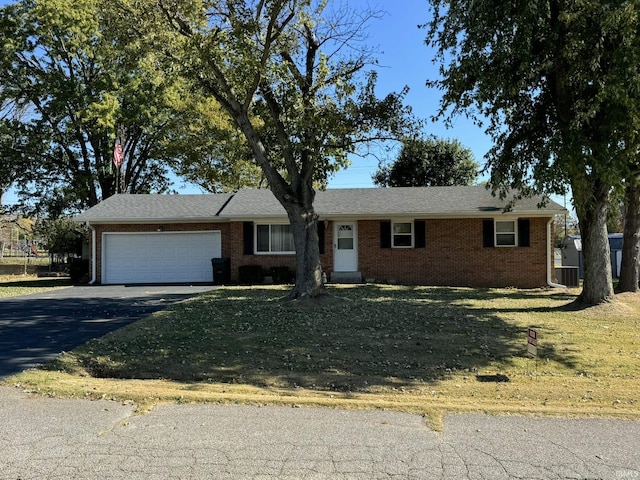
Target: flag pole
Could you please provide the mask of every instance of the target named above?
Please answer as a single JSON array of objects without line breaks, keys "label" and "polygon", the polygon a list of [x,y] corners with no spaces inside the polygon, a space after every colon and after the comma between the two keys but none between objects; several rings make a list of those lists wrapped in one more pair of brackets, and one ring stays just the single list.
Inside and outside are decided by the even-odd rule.
[{"label": "flag pole", "polygon": [[116,136],[113,155],[113,163],[116,169],[116,194],[121,193],[122,186],[121,175],[121,166],[124,161],[124,154],[121,142],[122,135]]}]

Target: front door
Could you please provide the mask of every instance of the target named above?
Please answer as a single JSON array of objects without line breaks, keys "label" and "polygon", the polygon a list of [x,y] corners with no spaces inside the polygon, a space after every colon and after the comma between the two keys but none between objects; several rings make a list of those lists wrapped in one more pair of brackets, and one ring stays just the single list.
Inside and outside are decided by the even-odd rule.
[{"label": "front door", "polygon": [[358,270],[357,235],[357,223],[353,222],[344,222],[340,223],[336,222],[334,227],[334,271],[339,272],[354,272]]}]

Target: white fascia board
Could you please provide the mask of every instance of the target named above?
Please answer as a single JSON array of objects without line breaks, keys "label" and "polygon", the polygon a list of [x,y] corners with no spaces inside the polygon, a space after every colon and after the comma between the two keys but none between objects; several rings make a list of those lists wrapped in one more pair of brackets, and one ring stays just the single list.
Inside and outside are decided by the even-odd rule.
[{"label": "white fascia board", "polygon": [[319,218],[323,220],[384,220],[392,218],[423,219],[459,219],[482,218],[505,218],[509,217],[532,218],[545,218],[552,217],[556,214],[563,214],[567,212],[563,211],[527,212],[526,211],[516,212],[488,211],[486,212],[470,212],[448,213],[405,212],[391,212],[379,214],[366,214],[361,215],[347,214],[332,214],[324,215],[319,212]]},{"label": "white fascia board", "polygon": [[118,224],[147,224],[170,223],[176,224],[199,223],[225,223],[229,221],[229,219],[218,217],[183,217],[175,218],[171,217],[159,218],[129,218],[125,219],[119,218],[113,218],[94,220],[96,219],[88,220],[81,218],[75,221],[84,222],[89,222],[93,225]]}]

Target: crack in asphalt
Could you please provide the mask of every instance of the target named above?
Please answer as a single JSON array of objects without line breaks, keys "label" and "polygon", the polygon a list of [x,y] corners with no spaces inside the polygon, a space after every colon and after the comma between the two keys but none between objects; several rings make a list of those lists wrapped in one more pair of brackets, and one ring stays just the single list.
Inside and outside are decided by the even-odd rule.
[{"label": "crack in asphalt", "polygon": [[[80,480],[97,478],[124,479],[294,479],[336,479],[340,480],[375,479],[442,480],[464,479],[483,480],[517,479],[564,480],[640,480],[640,460],[633,454],[639,450],[640,424],[632,422],[567,421],[562,428],[572,428],[569,435],[560,428],[521,438],[522,422],[547,425],[550,420],[488,417],[467,415],[446,417],[444,432],[433,432],[424,426],[418,416],[381,411],[367,412],[347,412],[330,410],[200,405],[170,405],[157,407],[145,416],[135,415],[132,407],[104,401],[68,401],[38,398],[23,398],[11,392],[6,401],[2,396],[5,389],[0,388],[0,480]],[[605,437],[614,426],[626,436],[618,443],[596,442],[596,436]],[[576,444],[575,439],[583,430],[589,435]],[[626,458],[625,462],[605,461],[601,459]]]}]

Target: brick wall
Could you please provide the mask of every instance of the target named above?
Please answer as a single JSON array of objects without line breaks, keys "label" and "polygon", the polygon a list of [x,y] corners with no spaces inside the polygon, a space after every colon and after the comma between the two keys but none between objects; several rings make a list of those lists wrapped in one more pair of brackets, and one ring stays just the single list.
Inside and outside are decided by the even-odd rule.
[{"label": "brick wall", "polygon": [[[456,219],[426,220],[426,248],[380,248],[380,221],[366,220],[358,221],[358,237],[359,269],[365,279],[373,279],[377,282],[394,282],[399,284],[492,287],[505,287],[534,288],[546,285],[547,260],[546,239],[547,218],[532,218],[530,222],[530,247],[483,247],[483,232],[482,219]],[[275,266],[287,266],[295,270],[295,255],[243,255],[243,226],[242,222],[223,223],[123,225],[96,225],[97,241],[97,278],[99,283],[101,276],[102,232],[155,232],[161,226],[165,232],[215,230],[221,231],[222,256],[231,258],[231,282],[238,282],[238,268],[243,265],[260,265],[266,269]],[[325,231],[324,249],[321,259],[323,269],[329,277],[333,267],[333,222],[327,222]]]},{"label": "brick wall", "polygon": [[395,282],[401,284],[494,287],[509,287],[532,288],[546,285],[546,226],[548,218],[532,218],[530,225],[530,247],[483,247],[483,232],[482,219],[458,219],[426,220],[426,249],[380,248],[380,221],[359,221],[359,268],[365,279],[371,278],[378,282]]},{"label": "brick wall", "polygon": [[[296,260],[294,254],[259,254],[247,255],[243,254],[243,226],[242,222],[231,222],[230,227],[229,245],[226,249],[224,239],[223,242],[223,256],[227,256],[231,258],[231,278],[232,282],[238,282],[238,267],[244,265],[260,265],[266,270],[272,267],[281,266],[287,266],[295,272]],[[331,223],[329,223],[325,231],[325,253],[321,255],[321,263],[324,271],[329,272],[332,267],[332,257],[331,253],[332,241],[332,234]]]}]

